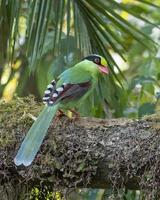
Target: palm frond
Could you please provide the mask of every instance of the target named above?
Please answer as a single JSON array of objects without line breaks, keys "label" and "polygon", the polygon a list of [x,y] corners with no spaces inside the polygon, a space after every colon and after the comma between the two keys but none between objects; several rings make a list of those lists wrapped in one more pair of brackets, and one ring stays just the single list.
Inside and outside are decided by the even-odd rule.
[{"label": "palm frond", "polygon": [[[132,1],[128,3],[119,2],[115,0],[106,1],[100,0],[96,1],[88,0],[52,0],[44,1],[46,0],[24,1],[18,0],[14,1],[8,0],[9,1],[1,0],[0,3],[0,51],[4,53],[0,55],[0,64],[5,65],[3,64],[11,62],[18,57],[22,59],[25,58],[25,62],[31,72],[36,76],[38,84],[38,88],[42,88],[42,85],[46,84],[47,79],[53,77],[55,72],[56,75],[63,71],[66,66],[81,59],[84,56],[90,53],[95,53],[103,55],[107,60],[109,64],[112,76],[108,81],[114,85],[113,90],[118,90],[116,85],[117,81],[122,87],[122,78],[125,79],[124,75],[113,57],[113,53],[118,54],[125,62],[129,46],[132,41],[136,41],[142,45],[149,52],[154,52],[157,44],[148,35],[144,33],[140,26],[133,24],[128,20],[130,16],[147,24],[153,27],[159,27],[154,21],[147,18],[148,14],[150,17],[150,9],[154,10],[159,10],[160,6],[156,5],[152,2],[148,0],[137,1]],[[26,27],[25,40],[24,44],[17,47],[18,40],[20,39],[19,20],[23,16],[26,20]],[[21,77],[22,73],[23,64],[19,70]],[[28,79],[25,74],[25,80],[29,81],[29,74],[27,71]],[[122,13],[127,13],[127,18],[123,17]],[[13,69],[11,69],[12,75],[15,73]],[[115,67],[118,71],[118,73],[115,72]],[[39,89],[40,93],[43,89]],[[40,71],[42,74],[38,75]]]},{"label": "palm frond", "polygon": [[[158,26],[133,10],[143,4],[159,9],[159,6],[145,0],[128,5],[114,0],[106,1],[98,0],[100,1],[93,1],[89,0],[85,1],[82,0],[78,1],[69,0],[65,1],[48,0],[48,1],[43,0],[41,1],[36,0],[34,1],[29,1],[26,6],[25,13],[27,20],[26,45],[26,53],[29,58],[29,65],[31,70],[34,71],[36,67],[37,60],[41,57],[46,36],[51,29],[54,30],[53,34],[53,52],[58,55],[62,52],[58,52],[60,41],[64,36],[68,38],[70,34],[74,34],[77,42],[77,48],[80,48],[82,54],[86,53],[90,51],[94,51],[98,48],[92,48],[95,46],[93,38],[91,39],[93,32],[97,32],[97,40],[101,43],[103,43],[107,48],[108,61],[115,65],[115,63],[110,53],[111,50],[117,53],[125,60],[125,53],[127,49],[124,43],[124,39],[123,34],[128,34],[147,48],[153,50],[153,40],[121,16],[120,11],[124,11],[142,21],[158,27]],[[7,1],[2,0],[1,3],[2,16],[0,17],[2,25],[4,19],[8,19],[4,12],[5,8],[10,9],[10,23],[8,40],[9,38],[9,44],[12,44],[12,56],[14,51],[14,45],[16,41],[18,26],[18,19],[24,3],[18,0],[14,1]],[[145,43],[143,39],[147,39],[150,43]],[[64,26],[66,26],[66,30],[64,33]]]},{"label": "palm frond", "polygon": [[[151,6],[159,9],[160,7],[160,6],[154,3],[150,2],[146,0],[141,0],[141,3],[143,3],[149,6]],[[138,1],[139,3],[139,0],[135,0]]]},{"label": "palm frond", "polygon": [[52,1],[50,0],[46,2],[45,0],[40,1],[36,0],[37,1],[33,1],[29,2],[28,8],[29,10],[28,23],[27,38],[27,56],[29,57],[30,61],[30,66],[29,64],[30,69],[34,71],[36,66],[37,58],[38,57],[42,54],[43,46],[45,38],[47,32],[47,28],[49,20],[51,8],[51,5]]},{"label": "palm frond", "polygon": [[20,13],[21,1],[18,0],[14,1],[8,1],[2,0],[0,3],[0,40],[1,38],[0,45],[0,51],[3,52],[3,56],[5,56],[1,59],[6,59],[12,61],[15,47],[15,43],[17,38],[18,26]]}]

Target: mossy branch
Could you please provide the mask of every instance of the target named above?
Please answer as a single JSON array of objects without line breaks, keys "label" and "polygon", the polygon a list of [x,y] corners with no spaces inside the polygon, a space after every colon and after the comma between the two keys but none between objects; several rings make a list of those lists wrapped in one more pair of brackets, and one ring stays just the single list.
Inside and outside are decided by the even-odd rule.
[{"label": "mossy branch", "polygon": [[33,122],[32,116],[37,116],[43,106],[35,102],[33,98],[29,97],[24,99],[18,98],[7,104],[1,103],[0,107],[0,184],[4,185],[8,182],[11,184],[19,183],[19,187],[27,184],[31,187],[36,184],[45,184],[49,186],[60,187],[90,187],[94,188],[123,187],[131,189],[157,189],[160,185],[160,172],[159,168],[160,156],[160,120],[159,115],[153,115],[138,121],[122,119],[106,120],[91,118],[82,118],[78,120],[71,120],[66,117],[61,118],[57,124],[52,123],[49,129],[49,133],[46,137],[38,154],[32,165],[26,168],[22,166],[16,167],[12,161],[26,133]]}]

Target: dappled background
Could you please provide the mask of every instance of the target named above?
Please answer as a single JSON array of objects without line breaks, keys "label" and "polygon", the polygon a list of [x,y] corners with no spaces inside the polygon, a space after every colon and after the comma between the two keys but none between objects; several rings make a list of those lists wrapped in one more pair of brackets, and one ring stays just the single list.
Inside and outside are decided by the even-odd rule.
[{"label": "dappled background", "polygon": [[[40,0],[29,1],[25,0],[6,0],[0,0],[0,95],[1,101],[10,101],[16,95],[23,97],[31,94],[35,96],[36,100],[40,102],[47,84],[67,68],[72,66],[78,62],[85,56],[91,53],[96,53],[102,55],[107,59],[110,70],[110,76],[103,78],[92,95],[87,99],[79,109],[82,116],[92,116],[104,118],[113,118],[118,117],[137,118],[154,113],[159,110],[160,86],[160,4],[159,0],[108,0],[110,1],[99,0],[95,1],[91,0]],[[104,194],[104,190],[89,190],[74,195],[87,196],[86,199],[93,199],[93,196],[99,198]],[[126,195],[126,196],[131,194],[129,191]],[[133,196],[139,195],[135,192]]]},{"label": "dappled background", "polygon": [[[160,52],[158,44],[160,39],[160,31],[158,27],[160,18],[158,2],[148,1],[125,0],[121,1],[112,0],[108,1],[70,1],[46,0],[24,1],[9,1],[1,0],[0,16],[0,79],[1,83],[0,88],[0,96],[7,101],[11,100],[16,93],[19,96],[26,96],[32,93],[40,102],[44,90],[47,84],[64,70],[78,62],[85,56],[91,53],[97,53],[106,57],[110,67],[110,76],[101,81],[100,86],[101,90],[99,94],[96,90],[92,97],[88,99],[80,110],[82,115],[91,115],[99,117],[119,117],[123,116],[130,117],[140,117],[145,114],[155,112],[155,106],[159,95],[160,63],[159,65]],[[86,106],[88,104],[93,106]]]}]

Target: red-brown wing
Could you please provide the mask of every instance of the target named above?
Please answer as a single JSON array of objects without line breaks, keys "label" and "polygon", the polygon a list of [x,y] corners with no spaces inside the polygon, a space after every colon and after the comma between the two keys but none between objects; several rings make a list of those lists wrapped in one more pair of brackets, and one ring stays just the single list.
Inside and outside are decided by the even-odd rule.
[{"label": "red-brown wing", "polygon": [[67,84],[65,88],[64,86],[64,90],[61,92],[56,100],[57,101],[65,101],[65,102],[78,99],[84,95],[90,88],[91,86],[91,82],[90,81],[83,83],[71,84]]},{"label": "red-brown wing", "polygon": [[67,102],[78,99],[84,95],[90,88],[91,87],[91,83],[89,80],[88,82],[72,84],[64,84],[60,87],[54,90],[54,92],[51,92],[53,93],[49,95],[49,98],[46,98],[45,103],[47,103],[49,105],[53,105],[53,104],[61,101],[66,102]]}]

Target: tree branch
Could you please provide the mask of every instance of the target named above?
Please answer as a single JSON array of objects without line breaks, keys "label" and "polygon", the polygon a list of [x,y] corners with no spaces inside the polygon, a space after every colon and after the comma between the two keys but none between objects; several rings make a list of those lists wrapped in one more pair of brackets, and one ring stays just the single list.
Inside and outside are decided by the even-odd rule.
[{"label": "tree branch", "polygon": [[17,98],[10,103],[6,104],[2,103],[0,107],[0,184],[4,185],[8,182],[21,185],[26,183],[31,186],[42,183],[50,186],[59,187],[89,187],[93,188],[124,187],[131,189],[149,188],[156,189],[160,183],[160,172],[159,168],[160,156],[160,120],[159,115],[153,115],[138,121],[119,119],[106,120],[91,118],[81,118],[78,120],[71,120],[66,117],[61,118],[56,125],[54,121],[50,127],[48,133],[38,154],[32,165],[28,167],[16,167],[12,161],[24,137],[33,121],[30,116],[36,116],[42,108],[42,104],[38,104],[31,98],[25,98],[23,99]]}]

